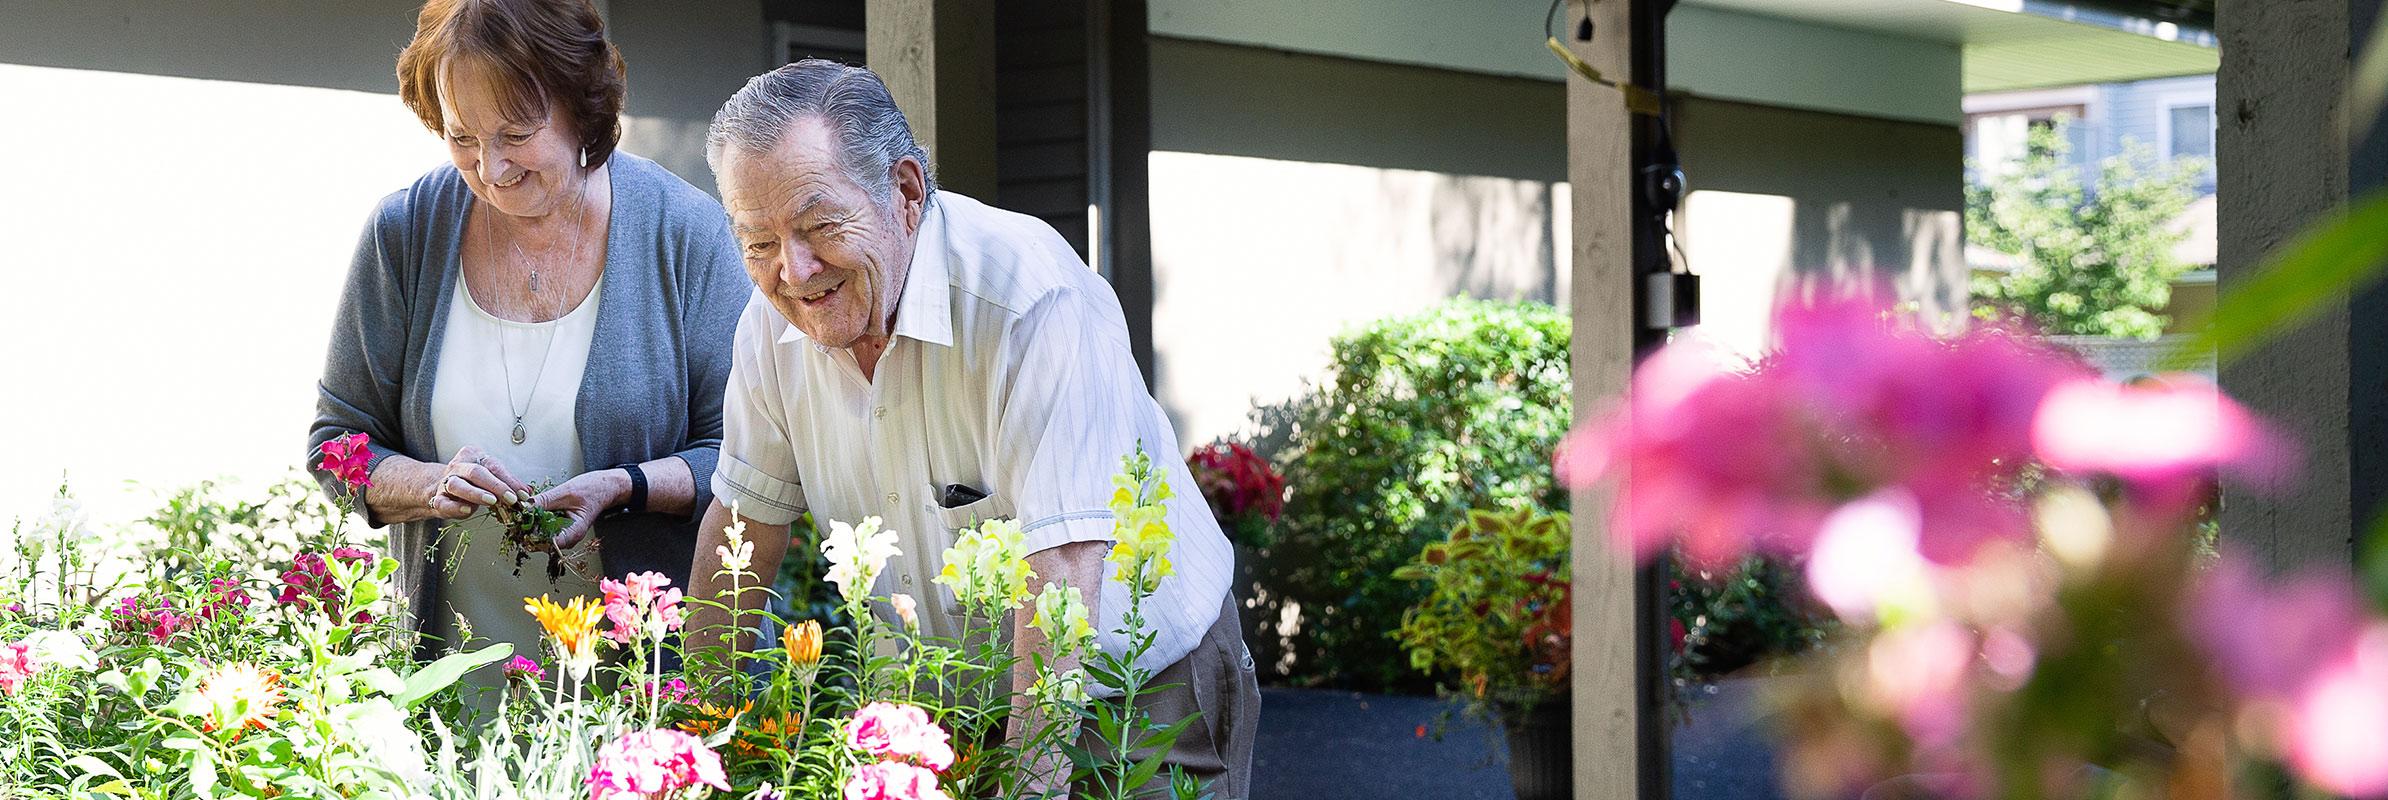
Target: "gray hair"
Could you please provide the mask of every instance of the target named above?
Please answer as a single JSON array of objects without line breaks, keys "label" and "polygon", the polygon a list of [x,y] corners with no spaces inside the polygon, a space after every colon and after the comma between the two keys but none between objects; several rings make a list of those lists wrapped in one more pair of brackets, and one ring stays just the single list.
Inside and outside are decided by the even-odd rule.
[{"label": "gray hair", "polygon": [[921,165],[929,202],[933,203],[937,186],[928,156],[912,136],[906,120],[881,79],[870,70],[821,59],[805,59],[754,77],[725,103],[712,120],[706,136],[706,160],[714,173],[721,176],[727,154],[754,155],[775,149],[793,124],[804,119],[821,119],[834,131],[841,166],[883,209],[894,205],[892,168],[906,157]]}]

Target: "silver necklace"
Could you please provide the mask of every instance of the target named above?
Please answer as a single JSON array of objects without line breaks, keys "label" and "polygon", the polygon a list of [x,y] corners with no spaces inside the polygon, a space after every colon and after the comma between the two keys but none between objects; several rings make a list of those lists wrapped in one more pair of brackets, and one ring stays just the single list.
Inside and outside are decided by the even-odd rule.
[{"label": "silver necklace", "polygon": [[[527,437],[525,418],[536,395],[554,344],[555,332],[551,327],[547,344],[531,387],[520,410],[516,409],[512,388],[510,356],[507,351],[504,332],[500,330],[501,366],[505,379],[508,409],[512,419],[510,438],[514,445],[522,445]],[[584,231],[586,176],[576,203],[573,240],[574,246],[565,265],[568,284],[571,269],[576,266]],[[485,213],[484,218],[485,250],[493,267],[499,266],[494,247],[494,229]],[[534,300],[538,299],[539,281],[537,267],[535,263],[529,272],[528,286]],[[551,240],[543,252],[539,263],[545,263],[555,247]],[[525,258],[518,242],[509,241],[519,261]],[[560,305],[549,309],[551,322],[559,319]]]}]

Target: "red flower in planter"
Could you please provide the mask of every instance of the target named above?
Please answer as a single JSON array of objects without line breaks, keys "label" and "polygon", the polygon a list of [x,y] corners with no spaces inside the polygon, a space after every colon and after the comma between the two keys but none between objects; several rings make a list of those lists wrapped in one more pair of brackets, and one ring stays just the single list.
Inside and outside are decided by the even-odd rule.
[{"label": "red flower in planter", "polygon": [[1189,468],[1215,515],[1224,520],[1256,511],[1271,523],[1277,520],[1283,508],[1284,479],[1266,461],[1244,444],[1216,442],[1195,451],[1189,458]]}]

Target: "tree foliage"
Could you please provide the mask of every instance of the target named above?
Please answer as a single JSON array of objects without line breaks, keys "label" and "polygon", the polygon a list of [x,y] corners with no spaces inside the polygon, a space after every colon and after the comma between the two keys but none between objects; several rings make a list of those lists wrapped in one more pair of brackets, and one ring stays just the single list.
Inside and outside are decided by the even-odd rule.
[{"label": "tree foliage", "polygon": [[2078,168],[2065,162],[2072,148],[2064,132],[2068,123],[2060,117],[2055,125],[2032,128],[2024,158],[2010,167],[1974,165],[1987,179],[1967,185],[1965,218],[1969,242],[2018,257],[2020,263],[2004,275],[1973,277],[1975,315],[1988,319],[2019,318],[2048,333],[2156,339],[2170,321],[2159,312],[2169,303],[2172,281],[2188,267],[2171,254],[2187,234],[2170,226],[2195,199],[2194,183],[2207,167],[2202,159],[2159,160],[2147,147],[2127,141],[2123,153],[2099,163],[2094,189],[2083,185]]}]

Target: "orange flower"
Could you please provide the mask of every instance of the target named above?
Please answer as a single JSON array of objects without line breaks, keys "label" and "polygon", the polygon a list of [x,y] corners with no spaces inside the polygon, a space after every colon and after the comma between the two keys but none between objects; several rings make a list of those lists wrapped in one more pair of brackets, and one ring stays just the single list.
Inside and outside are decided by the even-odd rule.
[{"label": "orange flower", "polygon": [[202,723],[202,729],[210,732],[225,728],[240,729],[251,728],[264,729],[283,697],[280,674],[246,663],[224,665],[211,672],[201,681],[199,696],[208,702],[210,708]]},{"label": "orange flower", "polygon": [[574,674],[576,680],[585,680],[596,659],[595,650],[599,639],[594,627],[604,616],[604,607],[594,599],[585,596],[572,598],[567,605],[559,606],[546,595],[536,598],[526,598],[525,609],[535,616],[559,648],[558,656]]},{"label": "orange flower", "polygon": [[788,626],[783,629],[782,641],[790,666],[799,668],[813,665],[820,661],[823,633],[820,624],[813,620],[807,620],[799,624]]},{"label": "orange flower", "polygon": [[[793,712],[779,716],[750,720],[749,725],[734,735],[730,743],[737,755],[747,758],[761,757],[767,750],[784,751],[790,749],[787,741],[802,731],[801,717]],[[701,737],[709,736],[719,731],[732,717],[751,713],[754,705],[750,701],[734,709],[703,703],[695,704],[695,716],[676,725],[680,730]]]}]

